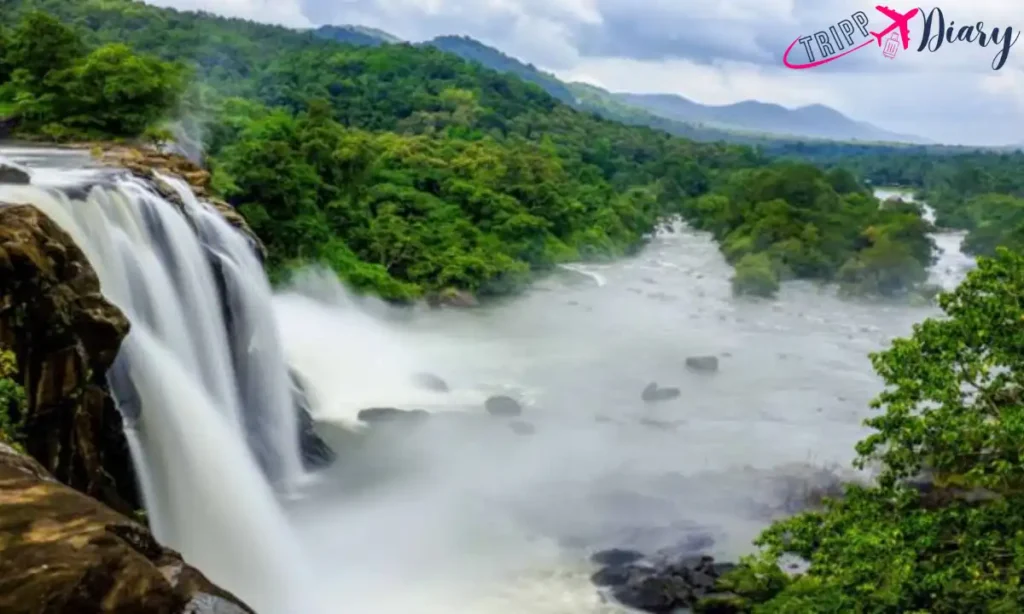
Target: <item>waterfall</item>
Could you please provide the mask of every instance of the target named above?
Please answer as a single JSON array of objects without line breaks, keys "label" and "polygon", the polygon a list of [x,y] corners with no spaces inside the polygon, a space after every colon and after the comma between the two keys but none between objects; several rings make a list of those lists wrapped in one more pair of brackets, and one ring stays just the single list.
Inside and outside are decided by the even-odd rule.
[{"label": "waterfall", "polygon": [[104,295],[126,313],[132,327],[108,376],[114,398],[125,418],[126,434],[154,535],[223,587],[236,593],[263,614],[318,612],[302,584],[309,576],[275,491],[288,491],[303,475],[289,377],[272,311],[271,289],[248,239],[225,221],[210,205],[199,201],[184,182],[164,177],[181,203],[171,203],[146,182],[128,175],[107,173],[89,187],[0,186],[0,202],[30,204],[41,210],[71,235],[96,270]]}]

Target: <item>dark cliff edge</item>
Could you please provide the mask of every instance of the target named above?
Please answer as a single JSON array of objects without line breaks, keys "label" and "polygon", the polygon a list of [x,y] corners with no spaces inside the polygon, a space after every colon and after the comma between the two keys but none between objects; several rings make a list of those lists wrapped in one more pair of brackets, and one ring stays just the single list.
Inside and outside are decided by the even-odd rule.
[{"label": "dark cliff edge", "polygon": [[34,207],[23,205],[0,205],[0,344],[14,352],[18,361],[18,378],[27,393],[24,415],[11,416],[13,422],[21,425],[21,439],[26,451],[59,481],[124,513],[132,513],[139,505],[139,497],[121,418],[107,389],[106,374],[131,326],[122,312],[103,297],[98,279],[82,251],[59,226]]},{"label": "dark cliff edge", "polygon": [[255,614],[251,609],[229,593],[215,586],[201,573],[184,562],[179,554],[160,545],[147,529],[94,500],[56,481],[39,463],[0,442],[0,612],[15,614],[144,612],[148,614]]}]

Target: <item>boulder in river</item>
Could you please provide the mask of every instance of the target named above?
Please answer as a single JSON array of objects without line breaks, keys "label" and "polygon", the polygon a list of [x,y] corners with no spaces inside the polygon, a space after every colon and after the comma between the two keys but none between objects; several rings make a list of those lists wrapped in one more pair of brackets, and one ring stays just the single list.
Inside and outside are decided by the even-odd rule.
[{"label": "boulder in river", "polygon": [[484,406],[486,411],[493,416],[500,417],[519,417],[522,413],[522,407],[519,402],[508,396],[500,395],[490,397],[486,400]]},{"label": "boulder in river", "polygon": [[370,424],[399,423],[403,424],[410,423],[419,423],[431,416],[427,411],[421,409],[405,410],[394,408],[369,408],[360,411],[357,415],[358,420],[365,423]]},{"label": "boulder in river", "polygon": [[729,564],[716,564],[710,556],[670,558],[648,558],[637,552],[615,550],[598,553],[591,560],[604,566],[590,578],[594,584],[608,589],[612,596],[625,606],[656,614],[669,614],[682,609],[697,612],[728,614],[748,611],[746,600],[719,589],[718,579],[736,566]]},{"label": "boulder in river", "polygon": [[418,387],[435,392],[446,393],[450,391],[448,384],[440,377],[431,373],[423,372],[414,374],[413,381]]},{"label": "boulder in river", "polygon": [[131,325],[123,313],[103,297],[97,276],[84,254],[65,231],[39,210],[29,205],[0,205],[0,305],[0,344],[17,356],[17,379],[25,388],[27,403],[23,414],[9,417],[21,426],[25,450],[59,481],[97,499],[122,513],[131,514],[142,506],[123,429],[123,420],[108,391],[107,374]]},{"label": "boulder in river", "polygon": [[645,402],[655,402],[669,400],[677,398],[682,395],[679,388],[671,387],[659,387],[656,382],[650,382],[644,389],[641,394],[641,399]]},{"label": "boulder in river", "polygon": [[719,368],[719,359],[715,356],[708,355],[706,356],[694,356],[686,358],[685,364],[690,370],[703,373],[710,373],[717,372]]},{"label": "boulder in river", "polygon": [[162,547],[146,528],[90,498],[57,482],[39,463],[0,442],[0,611],[9,614],[33,614],[64,612],[79,614],[141,613],[154,614],[254,614],[253,610],[234,596],[214,585],[199,571],[185,563],[178,553]]},{"label": "boulder in river", "polygon": [[521,421],[512,421],[508,426],[515,434],[524,436],[536,434],[536,429],[532,424]]},{"label": "boulder in river", "polygon": [[0,184],[5,184],[26,185],[30,184],[31,180],[29,173],[22,169],[11,165],[0,163]]}]

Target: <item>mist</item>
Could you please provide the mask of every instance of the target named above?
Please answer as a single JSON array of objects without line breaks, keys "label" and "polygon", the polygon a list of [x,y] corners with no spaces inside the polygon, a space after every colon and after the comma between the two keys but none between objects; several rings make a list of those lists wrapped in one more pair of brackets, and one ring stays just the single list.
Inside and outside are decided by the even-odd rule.
[{"label": "mist", "polygon": [[[734,300],[728,282],[730,271],[710,237],[676,226],[634,259],[606,266],[573,267],[544,279],[524,297],[472,311],[397,308],[349,294],[331,273],[309,269],[276,296],[274,305],[288,362],[306,381],[320,430],[340,454],[335,466],[316,476],[289,511],[332,596],[350,612],[449,612],[456,608],[482,612],[616,612],[589,582],[588,554],[610,547],[707,554],[729,561],[752,551],[751,540],[773,519],[797,512],[844,480],[869,478],[850,469],[854,443],[864,436],[869,400],[881,389],[866,354],[909,332],[912,323],[934,314],[936,308],[839,301],[830,288],[804,284],[788,285],[776,303]],[[374,407],[427,410],[429,418],[368,426],[359,420],[359,410]],[[488,416],[483,401],[493,394],[510,395],[524,406],[521,417]],[[659,403],[643,403],[639,393],[650,382],[681,389],[679,398]],[[715,355],[721,365],[716,373],[695,373],[684,367],[687,356]],[[413,376],[426,371],[445,380],[448,393],[422,389]]]}]

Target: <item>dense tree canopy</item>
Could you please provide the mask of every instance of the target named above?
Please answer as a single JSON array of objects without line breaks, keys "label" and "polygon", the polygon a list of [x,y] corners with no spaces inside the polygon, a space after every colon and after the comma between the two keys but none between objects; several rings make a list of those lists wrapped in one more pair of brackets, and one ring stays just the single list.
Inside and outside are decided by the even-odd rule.
[{"label": "dense tree canopy", "polygon": [[777,288],[779,279],[805,278],[839,281],[845,291],[856,294],[896,295],[924,281],[934,246],[928,235],[930,229],[919,211],[884,207],[847,172],[838,169],[826,173],[810,165],[797,163],[781,163],[768,167],[734,172],[716,191],[687,202],[685,211],[698,228],[709,230],[720,240],[727,259],[737,263],[735,290],[760,295],[771,295]]},{"label": "dense tree canopy", "polygon": [[77,32],[44,12],[28,12],[12,31],[0,31],[0,40],[7,43],[0,47],[0,111],[16,122],[17,131],[22,134],[41,133],[55,138],[132,137],[140,135],[172,109],[183,86],[183,70],[178,66],[149,57],[137,55],[127,46],[117,43],[106,44],[88,53]]},{"label": "dense tree canopy", "polygon": [[[55,135],[65,132],[139,133],[173,102],[169,88],[181,73],[173,66],[188,65],[196,79],[177,107],[182,125],[201,129],[218,186],[268,242],[274,272],[306,259],[326,262],[358,287],[402,300],[451,287],[482,293],[506,292],[521,286],[530,271],[544,270],[563,260],[617,257],[638,248],[664,215],[681,213],[698,227],[715,233],[728,259],[739,264],[736,292],[771,295],[785,278],[839,280],[849,292],[894,295],[919,284],[932,254],[918,212],[886,212],[852,174],[838,169],[825,174],[805,164],[767,167],[768,159],[751,147],[684,140],[660,131],[617,123],[574,109],[534,85],[433,48],[399,44],[357,47],[282,28],[153,7],[127,0],[0,0],[9,15],[28,15],[13,37],[41,18],[33,7],[71,23],[75,36],[48,17],[50,46],[67,48],[60,73],[42,63],[59,93],[23,87],[15,107],[25,126]],[[124,45],[162,60],[133,55]]]},{"label": "dense tree canopy", "polygon": [[[1024,599],[1024,375],[1024,256],[1002,249],[992,258],[980,258],[979,266],[956,291],[939,297],[946,317],[917,324],[911,337],[894,341],[891,348],[871,357],[887,388],[872,405],[883,412],[867,422],[874,432],[858,445],[859,466],[877,466],[881,471],[876,485],[851,487],[841,500],[830,502],[825,511],[806,513],[775,524],[761,536],[762,556],[749,560],[731,579],[735,589],[748,595],[753,613],[906,613],[1019,612]],[[796,554],[811,563],[808,572],[789,580],[774,563],[783,553]]]}]

